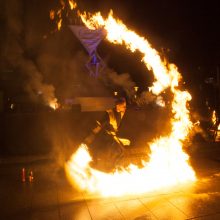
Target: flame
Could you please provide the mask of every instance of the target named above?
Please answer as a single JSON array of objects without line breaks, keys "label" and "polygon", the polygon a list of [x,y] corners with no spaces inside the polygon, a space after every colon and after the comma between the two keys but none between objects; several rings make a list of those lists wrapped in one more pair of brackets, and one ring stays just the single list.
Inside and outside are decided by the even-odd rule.
[{"label": "flame", "polygon": [[135,32],[130,30],[119,20],[113,19],[113,12],[111,11],[107,19],[105,21],[99,12],[94,15],[87,20],[87,13],[81,14],[81,18],[85,25],[90,29],[104,28],[107,34],[106,38],[112,43],[117,44],[124,44],[131,52],[135,52],[137,50],[144,54],[142,60],[145,64],[148,70],[153,70],[156,80],[153,85],[150,89],[154,94],[158,95],[164,90],[169,87],[173,88],[178,85],[178,81],[180,80],[181,76],[178,71],[176,66],[174,64],[170,64],[167,68],[166,63],[163,63],[157,51],[153,49],[148,41],[142,37],[138,36]]},{"label": "flame", "polygon": [[153,94],[158,95],[169,87],[173,94],[172,107],[173,118],[171,120],[172,129],[169,135],[154,140],[150,145],[151,152],[149,162],[143,162],[144,168],[139,168],[132,164],[127,168],[121,171],[117,170],[110,174],[104,173],[94,169],[89,166],[89,162],[92,160],[86,145],[82,144],[66,165],[66,172],[71,182],[76,185],[81,189],[89,192],[101,194],[103,196],[120,196],[130,194],[137,194],[176,185],[180,183],[188,183],[196,180],[196,175],[189,163],[189,156],[182,150],[182,144],[188,135],[193,125],[189,117],[189,111],[187,108],[188,103],[191,99],[191,95],[186,91],[181,91],[178,87],[181,76],[176,66],[161,60],[159,53],[155,50],[145,38],[140,36],[133,31],[128,29],[121,21],[114,18],[112,10],[106,20],[102,17],[100,12],[88,17],[86,13],[80,14],[82,20],[88,28],[92,29],[103,28],[106,32],[106,39],[112,43],[124,45],[132,52],[139,50],[143,55],[142,62],[144,62],[147,68],[154,73],[155,81],[150,89]]},{"label": "flame", "polygon": [[[213,125],[217,125],[218,121],[217,115],[215,109],[212,114],[212,119]],[[219,122],[217,129],[218,130],[220,130],[220,124]]]},{"label": "flame", "polygon": [[217,121],[216,111],[214,110],[212,113],[212,119],[213,125],[216,125]]},{"label": "flame", "polygon": [[[77,8],[77,3],[73,0],[68,0],[68,4],[66,4],[64,0],[60,0],[60,4],[61,6],[57,11],[53,10],[50,10],[50,19],[53,20],[56,18],[57,28],[58,31],[61,30],[63,19],[62,17],[65,13],[64,9],[65,11],[66,6],[70,6],[68,7],[72,10]],[[68,13],[66,13],[66,16],[68,16]]]},{"label": "flame", "polygon": [[77,3],[72,0],[69,0],[69,5],[71,10],[75,9],[77,7]]},{"label": "flame", "polygon": [[59,105],[56,98],[54,98],[54,99],[49,101],[49,106],[53,109],[55,110],[58,109]]},{"label": "flame", "polygon": [[50,19],[53,20],[54,20],[55,16],[55,11],[54,10],[50,10]]},{"label": "flame", "polygon": [[57,26],[58,30],[60,30],[62,25],[62,19],[61,19],[57,22]]},{"label": "flame", "polygon": [[89,192],[99,194],[105,197],[112,196],[132,195],[139,194],[155,190],[180,184],[181,183],[187,183],[195,180],[194,172],[185,161],[189,158],[184,152],[183,154],[180,143],[176,142],[171,138],[164,138],[151,145],[152,152],[150,161],[144,163],[144,167],[140,169],[136,166],[132,164],[127,168],[121,171],[115,171],[114,173],[108,174],[94,169],[89,166],[89,163],[92,159],[85,144],[81,144],[77,151],[66,164],[66,172],[70,182],[81,190],[85,190]]}]

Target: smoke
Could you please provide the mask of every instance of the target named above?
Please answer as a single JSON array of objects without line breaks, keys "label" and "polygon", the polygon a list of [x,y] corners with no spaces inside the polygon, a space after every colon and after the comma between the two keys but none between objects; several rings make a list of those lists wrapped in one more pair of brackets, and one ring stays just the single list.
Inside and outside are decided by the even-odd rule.
[{"label": "smoke", "polygon": [[113,70],[109,68],[106,68],[104,75],[102,76],[102,80],[103,80],[105,84],[107,84],[111,87],[115,88],[119,87],[124,90],[124,91],[128,97],[129,98],[130,98],[135,94],[134,87],[136,85],[135,82],[133,82],[129,74],[128,73],[124,73],[120,74],[117,73]]},{"label": "smoke", "polygon": [[45,104],[49,104],[51,100],[52,101],[56,99],[54,93],[55,89],[53,85],[48,85],[50,84],[43,83],[43,77],[41,73],[42,72],[39,72],[36,66],[33,62],[33,61],[27,59],[23,59],[21,58],[19,63],[18,66],[22,72],[28,76],[27,82],[25,83],[24,88],[27,91],[29,95],[32,100],[37,101],[38,101],[40,97]]},{"label": "smoke", "polygon": [[124,90],[129,99],[135,94],[134,88],[135,84],[128,73],[119,74],[107,67],[101,75],[97,78],[90,77],[85,65],[89,57],[83,52],[84,48],[67,27],[63,26],[61,30],[52,34],[48,34],[52,27],[49,17],[49,10],[44,12],[48,17],[47,25],[44,19],[38,16],[40,10],[42,5],[36,6],[36,8],[26,1],[13,0],[5,1],[5,11],[4,15],[6,24],[6,33],[4,51],[4,57],[7,63],[12,67],[15,72],[20,72],[23,76],[23,88],[29,95],[33,101],[41,101],[46,104],[55,99],[55,87],[56,89],[56,96],[61,103],[66,99],[81,96],[107,96],[111,95],[111,89],[119,87]]},{"label": "smoke", "polygon": [[[30,3],[17,0],[5,1],[5,11],[4,15],[5,19],[6,32],[4,50],[4,59],[13,70],[17,73],[21,73],[23,76],[22,82],[23,88],[29,95],[33,101],[41,101],[45,104],[55,100],[55,87],[56,89],[56,96],[61,102],[67,98],[71,98],[79,96],[99,96],[100,94],[109,96],[109,93],[105,85],[103,85],[101,81],[89,76],[88,71],[85,66],[86,63],[89,57],[83,52],[83,48],[79,41],[74,36],[69,29],[65,26],[58,32],[52,34],[48,34],[52,27],[48,16],[48,24],[43,19],[38,16],[38,8],[34,8]],[[48,15],[46,10],[46,15]]]},{"label": "smoke", "polygon": [[43,76],[36,63],[33,55],[28,50],[27,45],[25,33],[28,33],[30,26],[25,26],[24,5],[23,1],[14,0],[10,0],[5,2],[5,19],[6,25],[5,23],[7,33],[6,38],[4,49],[5,52],[4,57],[7,63],[16,71],[20,72],[24,77],[24,90],[29,93],[30,98],[34,101],[42,100],[46,104],[55,99],[55,93],[54,95],[55,90],[53,85],[44,82]]},{"label": "smoke", "polygon": [[138,98],[137,101],[136,101],[138,105],[143,105],[148,104],[152,102],[156,101],[156,99],[157,97],[150,92],[148,91],[143,91]]},{"label": "smoke", "polygon": [[157,96],[148,91],[143,91],[140,93],[136,90],[135,92],[135,89],[136,83],[134,82],[129,74],[130,73],[125,73],[119,74],[113,70],[109,68],[108,67],[105,71],[104,75],[102,77],[103,82],[109,86],[115,88],[117,91],[117,87],[120,87],[126,93],[127,97],[139,106],[146,105],[153,102],[157,105],[163,107],[165,106],[165,103],[162,96]]}]

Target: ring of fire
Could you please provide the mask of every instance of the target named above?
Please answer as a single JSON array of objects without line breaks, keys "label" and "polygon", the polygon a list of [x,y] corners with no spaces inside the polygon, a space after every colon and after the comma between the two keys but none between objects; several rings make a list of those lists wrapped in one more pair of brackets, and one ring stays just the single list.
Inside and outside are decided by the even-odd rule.
[{"label": "ring of fire", "polygon": [[108,174],[91,168],[89,164],[92,159],[85,144],[81,144],[76,152],[72,156],[65,166],[67,176],[71,183],[81,190],[106,196],[118,196],[143,193],[168,187],[174,186],[180,183],[188,183],[196,180],[196,175],[189,163],[189,156],[183,151],[182,146],[183,142],[189,134],[192,127],[192,123],[189,116],[189,111],[186,104],[191,100],[191,95],[186,91],[181,91],[178,87],[181,76],[176,66],[162,61],[157,51],[153,49],[146,39],[137,35],[134,31],[129,30],[121,21],[114,18],[112,11],[105,20],[99,13],[93,15],[88,18],[86,13],[80,15],[82,20],[89,29],[104,28],[107,34],[106,39],[112,43],[123,45],[132,52],[138,50],[144,55],[142,60],[148,69],[152,71],[156,80],[150,89],[153,94],[158,95],[169,87],[173,94],[172,107],[173,118],[171,118],[172,129],[170,134],[154,140],[150,145],[151,152],[149,161],[144,163],[144,168],[139,168],[132,164],[127,168],[123,170]]}]

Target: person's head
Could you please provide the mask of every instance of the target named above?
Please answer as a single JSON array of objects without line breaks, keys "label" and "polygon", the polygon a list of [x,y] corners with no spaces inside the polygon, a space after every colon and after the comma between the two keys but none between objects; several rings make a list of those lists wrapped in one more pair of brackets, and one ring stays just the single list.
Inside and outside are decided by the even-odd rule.
[{"label": "person's head", "polygon": [[119,97],[121,98],[117,98],[115,102],[115,107],[117,112],[125,112],[126,110],[126,99],[123,97]]}]

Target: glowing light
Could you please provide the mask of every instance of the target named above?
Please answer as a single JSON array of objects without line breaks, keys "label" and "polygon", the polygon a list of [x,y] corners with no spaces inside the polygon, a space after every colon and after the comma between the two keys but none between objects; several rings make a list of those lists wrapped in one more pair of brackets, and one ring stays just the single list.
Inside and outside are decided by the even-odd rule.
[{"label": "glowing light", "polygon": [[[116,20],[113,16],[113,12],[104,20],[100,12],[88,17],[86,13],[80,15],[86,26],[91,29],[103,28],[106,32],[106,39],[112,43],[124,45],[129,50],[133,52],[137,50],[144,55],[142,60],[148,69],[153,71],[155,79],[150,89],[153,94],[158,95],[169,87],[173,94],[172,107],[173,118],[171,120],[172,129],[170,134],[152,141],[150,145],[151,152],[149,162],[143,162],[143,168],[139,168],[133,164],[121,171],[117,170],[110,174],[104,173],[94,169],[89,166],[91,159],[87,149],[86,145],[82,144],[66,165],[66,172],[71,182],[79,188],[86,191],[100,194],[104,196],[119,196],[129,194],[137,194],[176,185],[180,183],[188,183],[196,180],[196,175],[189,163],[189,156],[182,150],[182,143],[188,135],[193,125],[189,117],[189,111],[187,108],[188,101],[191,101],[191,95],[186,91],[181,91],[178,87],[181,76],[176,66],[161,60],[159,54],[144,37],[138,36],[135,32],[128,29],[120,20]],[[83,160],[83,165],[80,164]]]},{"label": "glowing light", "polygon": [[116,171],[113,173],[105,173],[94,169],[89,166],[89,163],[92,159],[85,144],[82,144],[77,151],[67,163],[66,166],[66,172],[70,182],[81,190],[85,190],[91,193],[96,193],[106,197],[111,196],[117,196],[137,194],[143,193],[184,183],[187,183],[195,180],[194,171],[184,162],[188,159],[187,155],[182,153],[180,143],[174,141],[170,138],[165,138],[151,146],[152,151],[150,162],[145,162],[144,167],[140,169],[136,166],[131,164],[129,167],[121,171]]},{"label": "glowing light", "polygon": [[55,11],[54,10],[50,10],[50,19],[53,20],[54,20],[55,16]]},{"label": "glowing light", "polygon": [[[72,10],[77,8],[77,3],[73,0],[68,0],[68,4],[66,4],[64,0],[60,0],[61,9],[60,7],[59,9],[55,11],[56,10],[50,10],[50,19],[53,20],[55,19],[57,24],[57,29],[58,31],[61,30],[63,18],[62,17],[64,13],[65,15],[65,11],[64,10],[66,6],[70,6],[68,7]],[[69,13],[66,13],[66,17],[68,14]],[[56,20],[55,18],[56,16]]]},{"label": "glowing light", "polygon": [[57,24],[58,30],[60,30],[62,25],[62,19],[60,19]]},{"label": "glowing light", "polygon": [[136,92],[138,91],[139,87],[135,86],[134,89]]},{"label": "glowing light", "polygon": [[65,3],[64,0],[60,0],[60,4],[62,5],[62,9],[66,8],[65,7]]},{"label": "glowing light", "polygon": [[104,28],[107,34],[106,38],[112,43],[117,44],[123,44],[132,52],[139,50],[143,55],[142,61],[144,62],[146,66],[149,70],[153,70],[154,76],[156,80],[153,85],[150,89],[153,93],[157,95],[161,93],[165,89],[168,87],[175,88],[173,87],[178,86],[178,81],[180,80],[181,76],[178,71],[176,66],[173,64],[168,65],[161,60],[159,54],[156,50],[152,48],[150,44],[145,38],[138,36],[135,32],[130,30],[119,20],[113,19],[113,12],[111,11],[108,17],[105,21],[99,12],[91,17],[87,18],[88,17],[86,13],[82,14],[81,15],[82,20],[88,28],[93,29],[100,28]]},{"label": "glowing light", "polygon": [[165,102],[161,96],[158,96],[156,99],[156,103],[158,106],[165,107]]},{"label": "glowing light", "polygon": [[72,0],[69,0],[69,5],[71,10],[75,9],[77,7],[77,3]]},{"label": "glowing light", "polygon": [[212,113],[212,120],[214,126],[217,122],[217,118],[215,109]]},{"label": "glowing light", "polygon": [[59,105],[56,98],[54,98],[54,99],[49,101],[49,105],[52,109],[56,110],[59,106]]}]

